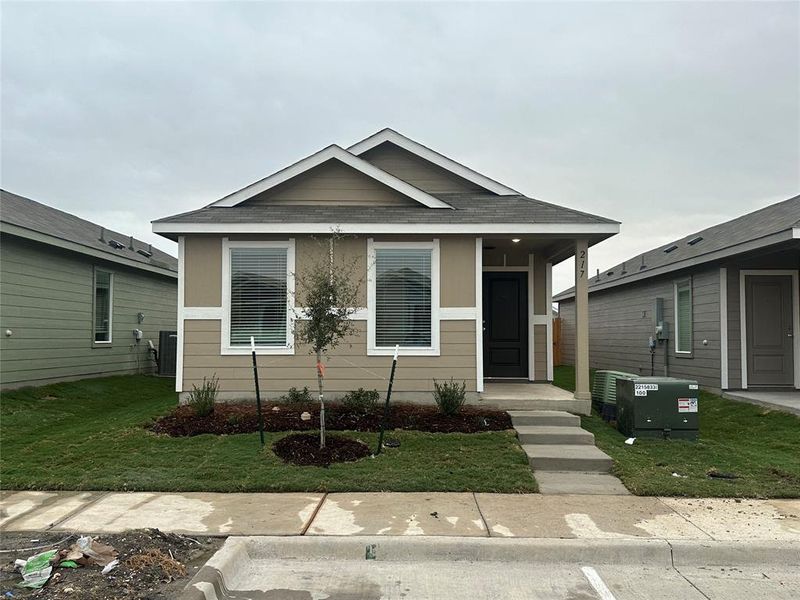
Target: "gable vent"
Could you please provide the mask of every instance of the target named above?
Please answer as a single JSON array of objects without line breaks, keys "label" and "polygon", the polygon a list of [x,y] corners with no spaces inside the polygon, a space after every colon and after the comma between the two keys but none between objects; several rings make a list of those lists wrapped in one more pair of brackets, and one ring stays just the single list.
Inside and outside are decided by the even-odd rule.
[{"label": "gable vent", "polygon": [[676,245],[671,245],[663,250],[665,254],[666,253],[669,253],[677,249],[679,247]]},{"label": "gable vent", "polygon": [[692,239],[687,242],[687,245],[692,246],[693,246],[703,240],[703,236],[699,236]]}]

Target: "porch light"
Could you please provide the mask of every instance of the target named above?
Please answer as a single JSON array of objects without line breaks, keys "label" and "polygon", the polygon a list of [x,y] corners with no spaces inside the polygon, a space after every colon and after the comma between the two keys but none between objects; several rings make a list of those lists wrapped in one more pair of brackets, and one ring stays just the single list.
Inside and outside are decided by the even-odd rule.
[{"label": "porch light", "polygon": [[513,238],[511,241],[514,243],[519,243],[521,241],[520,238]]}]

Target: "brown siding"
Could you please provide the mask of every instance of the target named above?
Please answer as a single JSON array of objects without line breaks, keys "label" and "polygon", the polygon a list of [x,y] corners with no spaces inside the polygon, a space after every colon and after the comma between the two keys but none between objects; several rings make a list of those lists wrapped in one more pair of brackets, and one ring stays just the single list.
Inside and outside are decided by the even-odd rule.
[{"label": "brown siding", "polygon": [[543,381],[547,380],[547,331],[545,325],[534,325],[534,370],[535,380],[539,381]]},{"label": "brown siding", "polygon": [[[433,388],[432,378],[443,379],[452,377],[466,382],[468,391],[475,391],[475,321],[441,321],[441,356],[403,357],[399,359],[394,389],[399,392],[430,392]],[[253,387],[251,359],[248,355],[232,356],[220,356],[220,320],[190,320],[185,322],[184,339],[184,390],[191,390],[192,385],[199,385],[204,377],[216,374],[220,381],[220,392],[252,393]],[[383,389],[386,385],[391,364],[391,356],[366,356],[366,321],[358,322],[358,334],[340,345],[330,356],[326,370],[326,389],[335,396],[359,387]],[[316,384],[314,360],[307,347],[299,346],[295,355],[259,356],[260,387],[267,397],[277,397],[293,386],[314,388]]]},{"label": "brown siding", "polygon": [[308,171],[274,188],[247,200],[247,204],[256,205],[266,204],[275,205],[310,205],[334,203],[338,205],[417,205],[416,201],[380,183],[359,171],[336,160],[331,160]]},{"label": "brown siding", "polygon": [[221,288],[222,246],[220,237],[212,236],[187,236],[184,243],[184,256],[191,258],[184,261],[184,284],[185,306],[192,307],[221,307]]},{"label": "brown siding", "polygon": [[[335,252],[335,263],[341,268],[350,271],[353,275],[357,289],[357,301],[358,307],[366,307],[367,299],[367,274],[366,237],[344,236],[337,242]],[[322,261],[328,261],[329,244],[329,238],[324,236],[316,237],[306,235],[295,237],[296,273],[298,280],[296,284],[297,295],[296,300],[296,306],[304,306],[304,278],[311,268]]]},{"label": "brown siding", "polygon": [[433,193],[442,192],[487,192],[484,189],[393,144],[387,142],[362,154],[360,157],[383,170],[427,192]]}]

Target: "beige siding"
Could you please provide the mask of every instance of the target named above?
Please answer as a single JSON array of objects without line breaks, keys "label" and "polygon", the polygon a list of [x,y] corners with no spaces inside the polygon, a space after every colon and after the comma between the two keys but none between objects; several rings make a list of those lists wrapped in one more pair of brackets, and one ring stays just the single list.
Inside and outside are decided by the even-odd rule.
[{"label": "beige siding", "polygon": [[[158,331],[176,329],[177,293],[176,279],[149,273],[45,245],[5,235],[2,239],[2,260],[0,264],[0,329],[13,331],[11,336],[0,336],[0,384],[5,388],[44,384],[61,380],[140,372],[151,373],[154,367],[146,348],[148,338],[158,347]],[[95,265],[113,273],[112,344],[100,346],[94,345],[92,328],[93,276]],[[143,330],[143,340],[137,344],[132,335],[133,328]],[[144,321],[139,323],[137,317],[138,312],[144,313]]]},{"label": "beige siding", "polygon": [[[338,268],[352,273],[354,284],[357,288],[357,307],[366,307],[367,299],[367,275],[366,238],[358,236],[345,236],[336,242],[334,261]],[[306,277],[310,270],[317,265],[327,265],[329,258],[329,237],[322,236],[316,237],[306,235],[295,237],[296,275],[297,279],[296,286],[296,306],[304,306],[304,292],[308,285]]]},{"label": "beige siding", "polygon": [[534,325],[534,373],[536,381],[543,381],[547,380],[547,332],[546,325]]},{"label": "beige siding", "polygon": [[[430,392],[433,387],[432,378],[444,379],[452,377],[466,382],[468,391],[476,390],[475,321],[442,321],[441,326],[441,357],[400,357],[394,388],[398,392]],[[185,322],[184,354],[184,390],[190,390],[193,384],[198,385],[204,376],[216,374],[220,381],[220,391],[247,394],[253,391],[251,356],[220,356],[220,320],[191,320]],[[390,356],[366,356],[366,323],[362,321],[358,323],[358,333],[331,353],[326,370],[326,389],[335,396],[359,387],[385,389],[392,360]],[[314,360],[307,347],[299,346],[295,355],[259,356],[259,372],[261,389],[268,398],[283,394],[290,387],[316,387]]]},{"label": "beige siding", "polygon": [[442,307],[475,307],[475,237],[445,237],[440,240],[440,302]]},{"label": "beige siding", "polygon": [[484,189],[393,144],[386,142],[364,153],[361,157],[383,170],[429,193],[446,192],[487,192]]},{"label": "beige siding", "polygon": [[219,284],[221,280],[222,252],[221,238],[216,236],[189,236],[185,238],[184,255],[191,258],[184,261],[184,284],[185,306],[194,307],[221,307],[221,288]]},{"label": "beige siding", "polygon": [[368,176],[337,160],[331,160],[247,201],[251,205],[310,205],[334,203],[338,205],[417,205],[416,201],[380,183]]}]

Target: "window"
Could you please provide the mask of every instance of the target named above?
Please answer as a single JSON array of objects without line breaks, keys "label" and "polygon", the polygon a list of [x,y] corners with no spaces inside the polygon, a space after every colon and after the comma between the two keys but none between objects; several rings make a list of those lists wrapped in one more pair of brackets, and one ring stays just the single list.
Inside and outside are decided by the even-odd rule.
[{"label": "window", "polygon": [[676,316],[675,337],[675,349],[677,353],[692,353],[692,301],[691,280],[675,283],[675,312]]},{"label": "window", "polygon": [[93,327],[93,339],[95,343],[104,344],[111,343],[112,339],[113,284],[113,276],[110,272],[97,269],[94,273],[94,304]]},{"label": "window", "polygon": [[391,352],[397,344],[411,354],[425,354],[438,353],[438,324],[435,318],[438,308],[438,255],[436,242],[410,243],[379,243],[372,244],[373,249],[370,254],[371,269],[370,284],[370,348],[373,354],[380,354],[382,350]]},{"label": "window", "polygon": [[225,284],[223,343],[223,353],[250,353],[250,336],[262,350],[274,349],[282,353],[291,350],[292,343],[291,322],[291,310],[294,290],[292,277],[294,250],[292,242],[225,242]]}]

